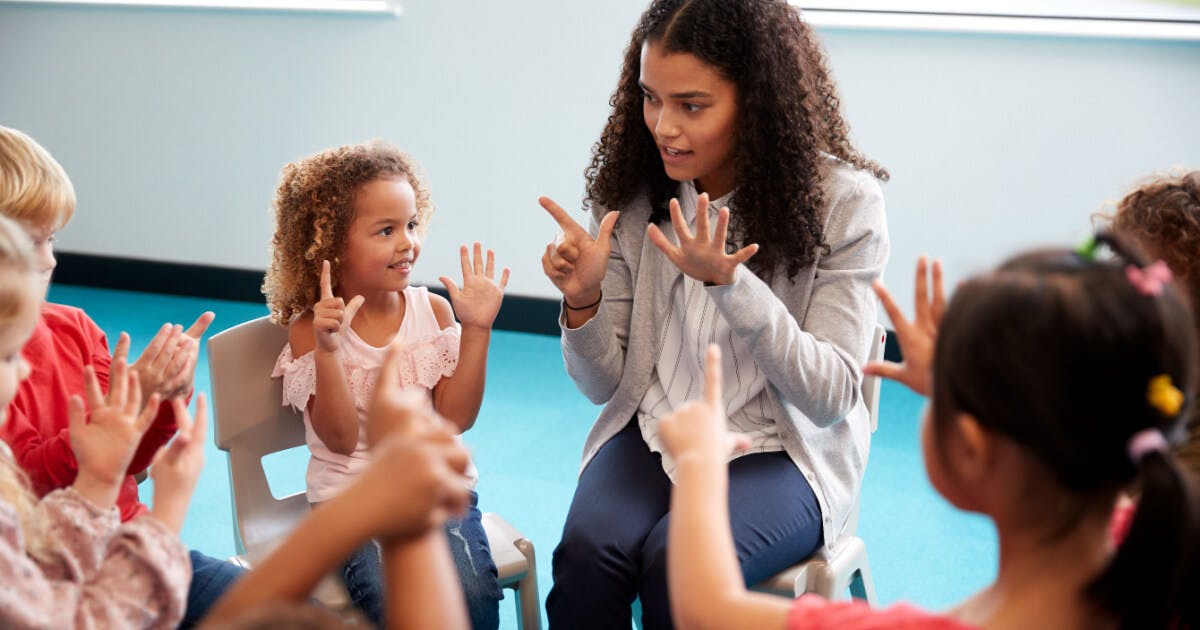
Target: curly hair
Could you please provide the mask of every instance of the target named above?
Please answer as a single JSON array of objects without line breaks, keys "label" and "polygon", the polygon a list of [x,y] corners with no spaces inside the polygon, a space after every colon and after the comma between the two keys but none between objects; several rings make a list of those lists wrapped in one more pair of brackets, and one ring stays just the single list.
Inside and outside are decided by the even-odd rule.
[{"label": "curly hair", "polygon": [[[1200,232],[1200,171],[1180,171],[1149,178],[1119,201],[1114,214],[1102,216],[1111,220],[1111,230],[1138,245],[1151,257],[1160,258],[1168,265],[1192,306],[1197,334],[1200,335]],[[1200,477],[1200,405],[1194,405],[1189,428],[1189,440],[1177,450],[1180,459]]]},{"label": "curly hair", "polygon": [[386,142],[376,141],[331,149],[285,166],[274,202],[276,229],[272,241],[272,261],[266,273],[262,289],[275,322],[287,326],[318,301],[322,261],[330,260],[332,285],[337,287],[348,228],[354,217],[354,200],[361,186],[374,180],[406,178],[414,190],[417,209],[418,234],[423,237],[434,211],[427,178],[414,158]]},{"label": "curly hair", "polygon": [[667,220],[667,203],[678,187],[667,175],[652,135],[643,120],[642,90],[639,85],[642,45],[649,40],[662,45],[667,52],[692,54],[737,86],[738,114],[734,161],[736,186],[729,204],[734,211],[730,225],[730,243],[759,243],[760,251],[748,264],[757,275],[769,280],[777,268],[784,267],[789,278],[814,261],[819,248],[825,247],[822,211],[825,207],[823,154],[831,155],[887,181],[887,171],[858,152],[850,142],[848,126],[840,114],[840,101],[819,40],[796,8],[781,0],[655,0],[643,14],[627,47],[618,86],[609,101],[613,108],[585,172],[587,186],[584,206],[598,216],[600,209],[617,209],[639,195],[648,195],[653,209],[650,222]]}]

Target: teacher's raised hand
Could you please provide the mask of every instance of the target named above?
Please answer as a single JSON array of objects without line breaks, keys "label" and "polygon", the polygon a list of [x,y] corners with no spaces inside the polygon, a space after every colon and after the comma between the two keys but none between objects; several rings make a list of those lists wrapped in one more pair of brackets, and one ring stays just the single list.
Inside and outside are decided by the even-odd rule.
[{"label": "teacher's raised hand", "polygon": [[598,234],[594,239],[557,204],[547,197],[541,197],[538,202],[551,215],[563,231],[554,241],[547,245],[542,261],[544,272],[560,291],[568,308],[574,310],[580,310],[598,305],[601,298],[601,288],[611,250],[611,236],[619,215],[617,211],[608,212],[600,222]]}]

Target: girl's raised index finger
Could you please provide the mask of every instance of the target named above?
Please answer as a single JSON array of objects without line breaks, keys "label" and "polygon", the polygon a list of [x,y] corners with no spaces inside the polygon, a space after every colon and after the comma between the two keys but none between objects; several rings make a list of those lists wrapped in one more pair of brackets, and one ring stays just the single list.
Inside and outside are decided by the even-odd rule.
[{"label": "girl's raised index finger", "polygon": [[320,276],[320,289],[321,299],[334,298],[331,286],[331,267],[328,260],[322,260],[322,268]]}]

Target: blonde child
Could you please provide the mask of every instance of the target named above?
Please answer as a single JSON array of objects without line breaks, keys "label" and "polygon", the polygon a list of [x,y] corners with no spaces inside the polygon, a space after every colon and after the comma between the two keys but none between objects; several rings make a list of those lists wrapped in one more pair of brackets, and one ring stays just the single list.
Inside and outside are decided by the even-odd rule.
[{"label": "blonde child", "polygon": [[[365,413],[388,344],[402,342],[397,373],[403,384],[425,388],[437,412],[452,422],[460,433],[472,427],[481,404],[490,331],[501,303],[508,270],[496,282],[493,253],[475,243],[473,256],[461,247],[463,287],[443,277],[453,304],[409,283],[433,209],[425,177],[412,157],[383,142],[374,142],[328,150],[285,167],[275,201],[277,219],[272,262],[263,286],[275,321],[290,326],[289,345],[281,352],[273,375],[283,378],[284,402],[303,412],[311,456],[306,477],[308,500],[317,505],[332,501],[365,469],[370,459]],[[445,526],[475,628],[497,628],[500,590],[474,491],[465,517],[451,520]],[[384,623],[383,573],[377,543],[363,545],[347,559],[342,571],[352,600],[374,623]],[[472,488],[478,475],[471,468],[467,479]]]},{"label": "blonde child", "polygon": [[[38,320],[21,356],[32,368],[8,406],[8,420],[0,429],[0,436],[10,445],[15,459],[29,478],[32,490],[39,496],[71,485],[77,476],[78,464],[73,454],[69,421],[69,399],[86,393],[85,371],[91,368],[101,390],[108,390],[111,364],[128,361],[130,338],[122,332],[111,355],[105,334],[81,309],[45,301],[56,259],[53,252],[55,232],[65,227],[74,214],[76,200],[72,184],[60,164],[34,140],[20,131],[0,126],[0,213],[18,222],[34,243],[39,299]],[[116,499],[122,521],[129,521],[148,510],[139,500],[135,475],[145,470],[154,454],[176,433],[173,399],[190,397],[200,338],[214,318],[213,313],[205,312],[185,331],[182,326],[165,323],[132,365],[138,375],[144,405],[153,394],[158,394],[157,415],[133,454]],[[183,626],[188,627],[201,617],[242,570],[233,565],[193,550],[189,554],[192,572]]]},{"label": "blonde child", "polygon": [[[670,546],[689,551],[671,555],[669,571],[676,622],[683,628],[730,627],[789,628],[1188,628],[1200,622],[1194,593],[1200,549],[1200,504],[1190,479],[1167,448],[1187,419],[1197,367],[1195,337],[1186,304],[1155,265],[1147,265],[1118,241],[1101,237],[1113,249],[1115,260],[1098,260],[1094,245],[1080,250],[1041,250],[1013,257],[994,272],[966,281],[943,310],[939,281],[930,300],[924,265],[919,266],[915,322],[908,321],[881,285],[878,289],[905,350],[905,364],[885,371],[910,383],[928,383],[932,398],[920,433],[926,468],[933,486],[956,507],[989,515],[997,527],[1000,547],[998,576],[993,584],[946,613],[928,613],[903,604],[881,609],[805,596],[793,602],[747,592],[735,563],[725,512],[726,459],[730,446],[720,406],[720,356],[710,350],[705,401],[689,404],[664,423],[668,447],[681,461],[672,507]],[[1140,504],[1124,542],[1115,551],[1107,529],[1121,490],[1136,480],[1142,488]]]},{"label": "blonde child", "polygon": [[405,352],[402,342],[393,343],[384,361],[367,412],[366,422],[372,455],[371,463],[347,488],[306,519],[289,538],[224,597],[208,621],[212,628],[277,627],[285,622],[290,627],[345,627],[341,619],[304,602],[321,578],[340,565],[347,555],[373,538],[380,540],[388,578],[388,628],[467,628],[468,621],[458,577],[443,528],[446,518],[462,514],[471,500],[465,477],[469,464],[469,455],[457,439],[457,428],[434,413],[426,394],[417,388],[401,389],[398,358]]},{"label": "blonde child", "polygon": [[[177,537],[204,458],[205,398],[199,397],[194,425],[181,398],[170,401],[179,431],[175,441],[162,449],[154,459],[154,509],[122,524],[116,504],[119,489],[136,448],[155,418],[160,396],[153,392],[143,406],[138,373],[119,358],[111,366],[111,387],[102,395],[94,369],[85,370],[87,409],[79,395],[69,401],[70,443],[79,470],[73,482],[38,501],[7,445],[0,441],[0,577],[6,586],[0,590],[0,626],[11,628],[119,627],[126,628],[174,628],[183,617],[190,573],[187,551]],[[8,421],[7,408],[30,369],[20,353],[38,322],[43,293],[31,245],[20,226],[0,216],[0,426]]]}]

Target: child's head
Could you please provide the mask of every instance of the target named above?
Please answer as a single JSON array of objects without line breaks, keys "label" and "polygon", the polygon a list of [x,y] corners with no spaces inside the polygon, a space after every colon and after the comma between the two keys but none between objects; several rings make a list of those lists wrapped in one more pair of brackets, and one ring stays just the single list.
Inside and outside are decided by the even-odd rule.
[{"label": "child's head", "polygon": [[335,294],[344,278],[398,290],[407,285],[408,275],[433,212],[427,179],[414,158],[384,142],[376,141],[325,151],[285,167],[275,200],[276,220],[272,260],[263,285],[274,320],[287,325],[319,300],[319,281],[323,260],[329,260]]},{"label": "child's head", "polygon": [[619,209],[638,195],[648,195],[656,210],[653,221],[666,218],[666,201],[676,193],[677,181],[695,179],[703,192],[706,182],[717,182],[710,192],[718,196],[734,186],[732,232],[734,239],[761,244],[760,252],[748,263],[759,273],[782,264],[789,276],[811,262],[822,242],[824,199],[821,185],[827,153],[886,179],[886,171],[854,150],[820,43],[797,9],[784,0],[654,0],[633,31],[616,91],[611,98],[613,109],[587,171],[588,186],[586,202],[594,211]]},{"label": "child's head", "polygon": [[56,264],[52,248],[53,234],[67,224],[73,215],[76,203],[74,188],[64,169],[48,152],[29,136],[17,130],[0,126],[0,214],[16,221],[24,228],[33,242],[37,260],[37,269],[42,276],[42,282],[48,289],[51,274]]},{"label": "child's head", "polygon": [[21,383],[29,373],[29,367],[21,355],[21,351],[36,325],[42,294],[37,272],[36,261],[30,241],[20,226],[6,218],[0,216],[0,426],[7,420],[7,409]]},{"label": "child's head", "polygon": [[1121,618],[1151,621],[1180,602],[1173,591],[1180,577],[1174,570],[1190,565],[1197,520],[1195,501],[1171,454],[1160,449],[1143,454],[1141,445],[1164,446],[1161,438],[1178,439],[1194,392],[1197,344],[1187,306],[1170,283],[1135,285],[1129,273],[1147,275],[1139,259],[1119,241],[1104,236],[1117,260],[1095,260],[1092,254],[1063,250],[1033,252],[1012,258],[994,272],[965,282],[954,294],[939,328],[935,354],[931,417],[924,430],[927,466],[935,486],[953,502],[967,509],[978,509],[990,499],[971,495],[971,482],[963,483],[965,445],[983,435],[993,442],[1011,445],[1020,459],[1001,475],[1017,498],[1029,525],[1049,537],[1070,536],[1081,523],[1107,519],[1118,493],[1137,481],[1142,489],[1142,500],[1129,534],[1110,568],[1091,586],[1093,601]]},{"label": "child's head", "polygon": [[[1167,264],[1192,306],[1198,335],[1200,335],[1200,255],[1200,186],[1200,171],[1182,171],[1150,178],[1129,193],[1117,204],[1115,213],[1107,217],[1111,222],[1110,230],[1136,245],[1151,258],[1161,259]],[[1200,405],[1194,405],[1191,420],[1191,437],[1178,451],[1181,460],[1195,473],[1200,474]]]}]

